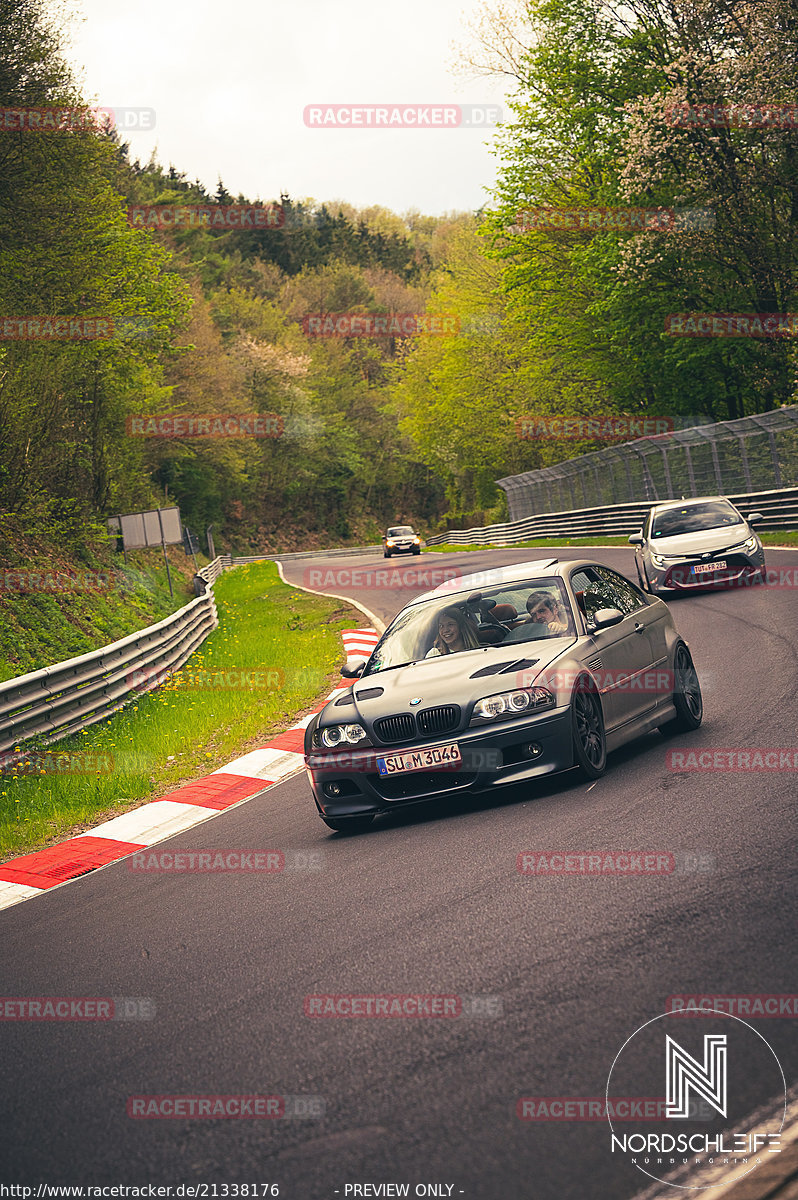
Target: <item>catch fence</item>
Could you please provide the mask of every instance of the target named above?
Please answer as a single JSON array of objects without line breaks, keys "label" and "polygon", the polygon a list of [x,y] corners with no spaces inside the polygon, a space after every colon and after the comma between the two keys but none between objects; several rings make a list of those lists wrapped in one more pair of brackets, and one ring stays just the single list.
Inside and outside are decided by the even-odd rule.
[{"label": "catch fence", "polygon": [[798,486],[798,405],[736,420],[692,427],[613,446],[547,467],[496,480],[507,496],[511,523],[527,517],[610,506],[711,495],[750,494]]}]

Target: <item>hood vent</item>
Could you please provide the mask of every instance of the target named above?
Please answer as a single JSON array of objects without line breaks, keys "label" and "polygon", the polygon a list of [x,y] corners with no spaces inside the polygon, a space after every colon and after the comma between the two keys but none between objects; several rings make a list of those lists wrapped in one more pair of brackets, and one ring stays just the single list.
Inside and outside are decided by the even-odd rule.
[{"label": "hood vent", "polygon": [[517,670],[525,670],[535,665],[540,659],[519,659],[490,665],[479,669],[469,677],[472,679],[481,678],[492,675]]},{"label": "hood vent", "polygon": [[354,704],[354,699],[352,693],[350,692],[341,696],[334,701],[334,706],[342,706],[352,704]]},{"label": "hood vent", "polygon": [[377,698],[383,695],[384,691],[383,687],[373,687],[358,691],[355,695],[355,700],[360,701]]}]

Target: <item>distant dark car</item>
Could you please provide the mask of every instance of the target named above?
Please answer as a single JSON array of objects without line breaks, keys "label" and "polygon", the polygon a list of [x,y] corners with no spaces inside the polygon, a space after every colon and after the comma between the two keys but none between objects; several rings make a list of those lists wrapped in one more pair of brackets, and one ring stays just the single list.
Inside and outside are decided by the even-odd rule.
[{"label": "distant dark car", "polygon": [[652,594],[686,591],[744,583],[756,578],[764,580],[766,576],[764,549],[752,526],[764,519],[760,512],[749,513],[747,521],[728,499],[720,496],[660,503],[651,508],[643,529],[627,539],[635,546],[637,575],[641,587]]},{"label": "distant dark car", "polygon": [[384,557],[390,558],[392,554],[404,553],[421,554],[421,540],[410,526],[397,526],[388,529],[383,539]]},{"label": "distant dark car", "polygon": [[333,697],[305,729],[305,764],[319,815],[332,830],[359,831],[381,813],[448,794],[489,792],[574,768],[591,780],[604,773],[608,752],[656,728],[668,733],[694,730],[702,723],[703,707],[700,686],[690,653],[664,601],[647,596],[620,574],[594,562],[551,560],[524,563],[452,581],[412,601],[394,618],[369,657],[349,660],[342,674],[355,680],[351,688]]}]

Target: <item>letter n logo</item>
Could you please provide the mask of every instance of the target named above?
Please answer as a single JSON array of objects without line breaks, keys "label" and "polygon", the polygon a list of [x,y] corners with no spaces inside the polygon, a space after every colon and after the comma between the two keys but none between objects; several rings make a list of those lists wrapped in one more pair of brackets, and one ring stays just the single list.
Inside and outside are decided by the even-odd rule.
[{"label": "letter n logo", "polygon": [[666,1034],[666,1119],[686,1119],[690,1116],[689,1103],[690,1089],[705,1100],[723,1117],[727,1116],[726,1078],[727,1074],[727,1035],[704,1035],[704,1061],[702,1065],[670,1037]]}]

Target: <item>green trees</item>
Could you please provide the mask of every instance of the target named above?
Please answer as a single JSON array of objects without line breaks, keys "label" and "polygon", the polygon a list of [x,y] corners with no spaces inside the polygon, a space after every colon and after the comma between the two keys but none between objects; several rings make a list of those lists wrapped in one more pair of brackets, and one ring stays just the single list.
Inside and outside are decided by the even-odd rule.
[{"label": "green trees", "polygon": [[[667,415],[683,423],[729,419],[793,401],[797,392],[794,338],[685,338],[666,333],[666,318],[682,312],[793,312],[796,308],[795,280],[798,219],[798,3],[794,0],[537,0],[513,6],[494,0],[479,28],[480,47],[462,53],[472,69],[509,75],[518,81],[510,122],[500,132],[497,147],[501,168],[493,205],[477,229],[451,249],[435,281],[432,304],[466,316],[476,308],[500,312],[501,320],[485,354],[465,340],[417,344],[395,389],[396,402],[426,461],[445,476],[454,505],[486,507],[492,500],[489,479],[590,451],[597,443],[548,440],[519,446],[513,432],[517,416]],[[673,116],[706,103],[736,112],[769,104],[794,106],[791,122],[703,124]],[[642,228],[633,229],[629,209],[650,213]]]},{"label": "green trees", "polygon": [[[123,441],[125,410],[131,398],[156,392],[160,381],[159,355],[188,306],[184,287],[168,270],[165,252],[127,225],[115,184],[120,170],[120,149],[113,135],[96,131],[18,132],[7,128],[0,135],[0,315],[4,322],[0,353],[0,438],[4,450],[0,472],[0,502],[6,510],[26,512],[33,520],[39,511],[95,512],[149,498],[150,487],[136,464],[136,452]],[[56,43],[33,0],[3,0],[0,82],[0,106],[77,106],[81,104],[58,57]],[[71,332],[104,333],[101,338],[46,337],[46,327],[15,324],[17,318],[68,317],[80,323]]]},{"label": "green trees", "polygon": [[[683,421],[725,419],[787,403],[797,394],[794,338],[681,338],[665,331],[669,314],[689,312],[789,312],[797,309],[798,129],[795,122],[687,120],[701,105],[738,114],[762,103],[793,105],[798,101],[798,0],[494,0],[495,13],[481,27],[486,57],[470,56],[470,64],[513,77],[519,86],[497,144],[500,178],[490,211],[433,217],[281,196],[284,222],[259,228],[192,224],[153,231],[126,219],[129,206],[263,205],[229,193],[221,179],[214,195],[172,166],[132,163],[112,130],[0,133],[0,507],[77,530],[82,518],[174,500],[195,532],[215,523],[218,542],[240,550],[373,535],[393,520],[437,521],[443,511],[501,513],[494,479],[595,449],[594,441],[523,440],[517,424],[522,416],[668,415]],[[39,0],[0,0],[0,105],[82,105]],[[280,438],[131,437],[131,415],[280,414]],[[311,315],[425,312],[455,318],[446,336],[318,336],[307,324]],[[107,323],[103,337],[18,337],[14,319],[48,317]],[[613,215],[630,210],[677,213],[676,222],[625,229]],[[545,217],[553,212],[599,214],[589,221]]]},{"label": "green trees", "polygon": [[[220,183],[213,197],[174,168],[130,162],[112,129],[97,129],[88,118],[78,132],[0,131],[0,387],[0,507],[32,530],[69,530],[77,543],[85,520],[169,500],[180,504],[184,519],[199,533],[212,521],[235,548],[282,546],[305,539],[373,535],[400,512],[416,519],[436,515],[441,494],[386,410],[386,370],[401,346],[394,340],[306,338],[301,319],[311,312],[423,310],[437,222],[416,218],[416,229],[384,208],[359,211],[281,197],[286,222],[275,229],[221,229],[195,224],[175,232],[156,232],[127,220],[129,207],[243,204]],[[58,37],[45,18],[41,0],[0,0],[0,106],[85,106],[59,54]],[[133,416],[277,413],[283,429],[280,438],[136,437]],[[69,318],[83,325],[43,326],[37,318]]]}]

